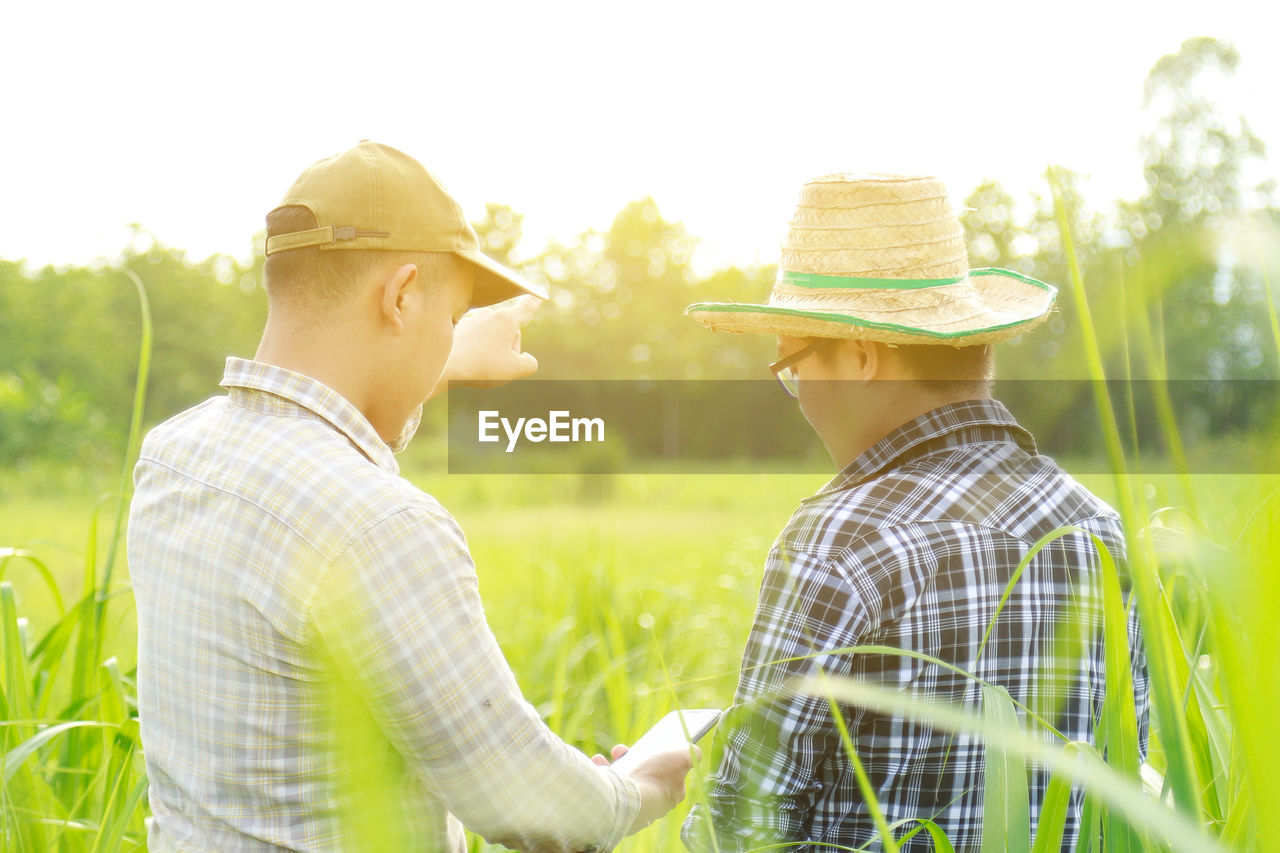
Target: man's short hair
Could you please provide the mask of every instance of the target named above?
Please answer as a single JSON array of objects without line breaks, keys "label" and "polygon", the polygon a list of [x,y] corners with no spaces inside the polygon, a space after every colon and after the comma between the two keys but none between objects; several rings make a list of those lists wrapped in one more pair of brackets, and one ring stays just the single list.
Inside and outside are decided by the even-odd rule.
[{"label": "man's short hair", "polygon": [[[431,280],[448,264],[458,262],[450,253],[365,250],[323,250],[317,246],[274,252],[265,258],[264,269],[265,288],[272,303],[286,303],[293,307],[320,313],[344,303],[367,277],[406,263],[418,264],[420,274]],[[317,227],[316,216],[307,208],[297,204],[274,209],[267,215],[267,238]]]},{"label": "man's short hair", "polygon": [[901,344],[896,346],[896,354],[906,365],[925,392],[948,396],[970,394],[977,396],[989,396],[995,377],[993,350],[991,345],[959,346],[920,344]]},{"label": "man's short hair", "polygon": [[[992,345],[956,346],[928,344],[891,344],[877,343],[877,346],[890,348],[895,357],[903,362],[920,388],[927,393],[939,396],[955,396],[972,395],[976,397],[989,396],[996,376]],[[827,360],[835,358],[833,348],[825,346],[817,351],[818,356]]]}]

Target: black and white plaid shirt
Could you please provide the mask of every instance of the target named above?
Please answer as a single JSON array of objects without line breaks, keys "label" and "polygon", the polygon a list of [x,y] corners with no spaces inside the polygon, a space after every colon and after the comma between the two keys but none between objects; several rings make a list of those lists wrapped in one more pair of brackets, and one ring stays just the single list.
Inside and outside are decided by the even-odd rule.
[{"label": "black and white plaid shirt", "polygon": [[[697,806],[684,826],[684,842],[694,850],[710,850],[709,823],[714,825],[720,850],[735,851],[790,841],[814,851],[834,845],[881,847],[826,699],[793,695],[782,689],[788,679],[820,668],[828,674],[887,684],[913,695],[980,708],[979,683],[921,660],[896,655],[834,654],[776,665],[772,662],[860,644],[878,644],[926,653],[997,684],[1072,740],[1091,741],[1106,687],[1097,555],[1086,534],[1071,533],[1045,547],[1031,561],[1003,609],[979,658],[979,647],[1013,572],[1033,544],[1058,526],[1075,525],[1099,537],[1123,567],[1124,541],[1117,513],[1036,451],[1032,436],[995,400],[976,400],[940,407],[900,427],[871,447],[796,511],[769,554],[735,700],[712,752],[719,762],[710,786],[710,815]],[[911,720],[844,706],[842,712],[888,823],[920,817],[936,821],[959,851],[978,851],[982,833],[984,759],[981,739],[939,732]],[[1148,682],[1135,616],[1129,626],[1142,755],[1146,753]],[[1077,789],[1068,816],[1063,849],[1074,848],[1082,796]],[[1048,774],[1031,772],[1031,816],[1034,829]],[[929,834],[921,831],[903,850],[929,850]]]}]

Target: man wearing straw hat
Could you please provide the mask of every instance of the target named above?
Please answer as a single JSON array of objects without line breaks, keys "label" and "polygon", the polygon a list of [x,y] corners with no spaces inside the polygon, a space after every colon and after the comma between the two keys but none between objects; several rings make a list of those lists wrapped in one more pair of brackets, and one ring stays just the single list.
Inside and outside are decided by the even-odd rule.
[{"label": "man wearing straw hat", "polygon": [[[694,807],[683,832],[691,849],[732,851],[790,842],[816,851],[831,845],[880,849],[880,821],[900,837],[917,829],[902,849],[930,850],[935,826],[961,851],[978,851],[983,841],[984,744],[976,737],[944,733],[909,718],[841,705],[787,688],[798,677],[851,678],[888,687],[917,700],[981,708],[982,682],[1002,687],[1033,717],[1055,728],[1052,740],[1091,741],[1106,685],[1098,586],[1102,564],[1089,534],[1123,560],[1124,536],[1116,513],[1053,464],[1002,404],[991,398],[992,345],[1028,331],[1045,318],[1055,304],[1056,288],[1014,271],[968,268],[963,232],[940,182],[928,177],[829,175],[804,185],[782,252],[779,275],[767,304],[697,303],[686,312],[711,330],[776,334],[779,358],[771,367],[826,446],[839,473],[797,509],[769,553],[733,707],[718,737],[708,808]],[[1128,625],[1142,756],[1146,748],[1147,683],[1136,619]],[[1076,790],[1065,815],[1064,849],[1071,849],[1079,831],[1082,794]],[[1030,819],[1036,826],[1048,779],[1038,768],[1030,776]],[[1045,543],[1013,584],[1018,565],[1048,533],[1067,525],[1080,528]],[[859,644],[892,647],[905,653],[840,652]]]},{"label": "man wearing straw hat", "polygon": [[606,850],[680,801],[691,756],[686,748],[657,753],[618,773],[559,740],[524,698],[484,618],[475,568],[458,524],[439,503],[401,478],[393,455],[416,429],[423,402],[447,379],[502,381],[531,373],[537,362],[520,351],[520,327],[532,311],[507,306],[468,320],[467,311],[529,293],[546,295],[482,254],[459,205],[420,163],[394,148],[366,141],[306,169],[267,218],[268,322],[255,359],[229,358],[222,382],[227,392],[173,418],[150,432],[140,453],[129,528],[128,555],[138,614],[138,703],[152,811],[150,850],[466,850],[463,827],[510,846],[533,850]]}]

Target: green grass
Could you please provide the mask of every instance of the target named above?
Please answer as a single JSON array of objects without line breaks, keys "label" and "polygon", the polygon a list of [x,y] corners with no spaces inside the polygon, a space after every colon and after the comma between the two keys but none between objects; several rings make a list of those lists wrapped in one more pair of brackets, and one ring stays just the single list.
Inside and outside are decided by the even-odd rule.
[{"label": "green grass", "polygon": [[[1026,729],[1025,716],[998,687],[985,686],[982,711],[918,703],[867,684],[835,682],[801,685],[841,701],[919,717],[942,730],[975,732],[987,742],[987,844],[996,849],[1053,851],[1070,782],[1086,786],[1086,824],[1103,828],[1106,850],[1280,850],[1268,806],[1280,801],[1280,730],[1273,721],[1280,699],[1280,637],[1273,612],[1280,590],[1280,476],[1128,476],[1113,418],[1103,417],[1111,474],[1078,479],[1121,510],[1126,524],[1130,568],[1147,644],[1153,704],[1150,764],[1163,778],[1164,790],[1148,795],[1137,777],[1131,704],[1126,706],[1127,651],[1115,568],[1104,572],[1109,699],[1095,744],[1052,744]],[[407,475],[454,512],[469,537],[489,621],[527,696],[557,733],[590,753],[633,739],[673,706],[725,706],[731,699],[765,554],[797,502],[825,480],[811,475],[450,476],[441,473],[439,448],[416,454]],[[136,630],[120,540],[128,464],[119,473],[19,470],[0,481],[0,850],[140,850],[147,805],[132,672]],[[1025,765],[1033,759],[1054,771],[1042,826],[1032,838],[1025,813]],[[685,806],[624,844],[627,851],[674,850]],[[912,832],[927,832],[943,850],[947,842],[931,824],[890,825],[880,821],[886,850]],[[1078,303],[1087,305],[1078,272],[1072,267]],[[1101,361],[1090,341],[1094,377],[1101,377]],[[704,795],[701,779],[692,780],[692,800]],[[136,448],[138,397],[129,453]]]},{"label": "green grass", "polygon": [[[475,556],[488,618],[528,698],[562,737],[591,753],[632,739],[673,706],[725,706],[731,699],[766,551],[799,499],[822,485],[821,476],[618,476],[612,483],[612,497],[605,502],[582,499],[583,479],[575,476],[461,477],[412,469],[407,476],[440,499],[459,519]],[[75,602],[83,572],[87,521],[94,502],[74,496],[25,500],[12,494],[0,503],[0,545],[27,546],[43,556],[59,579],[68,608]],[[1194,477],[1214,539],[1230,547],[1267,495],[1280,489],[1280,477]],[[28,645],[52,626],[57,615],[43,582],[16,560],[4,572],[15,588],[15,609],[27,619]],[[134,657],[133,611],[126,595],[114,600],[101,656],[127,676]],[[626,843],[629,850],[674,850],[681,811]],[[1168,504],[1182,486],[1179,478],[1169,474],[1130,483],[1151,508]],[[82,758],[96,763],[82,769],[102,773],[112,752],[96,743]],[[1105,497],[1117,485],[1107,476],[1081,478]],[[67,849],[88,849],[88,830],[63,837]],[[658,659],[659,648],[668,668],[676,700]],[[106,723],[103,715],[82,712],[74,717]],[[135,780],[141,770],[135,751],[129,759]],[[128,678],[120,686],[128,707]],[[1259,532],[1261,520],[1254,516],[1251,531]]]}]

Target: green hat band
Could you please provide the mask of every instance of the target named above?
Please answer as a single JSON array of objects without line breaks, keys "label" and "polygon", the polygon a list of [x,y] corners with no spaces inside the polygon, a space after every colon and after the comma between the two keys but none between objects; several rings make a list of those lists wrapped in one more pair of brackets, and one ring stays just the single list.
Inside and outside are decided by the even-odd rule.
[{"label": "green hat band", "polygon": [[779,278],[780,282],[800,287],[818,289],[918,289],[950,285],[964,281],[965,277],[933,279],[890,279],[835,276],[787,271],[782,271]]}]

